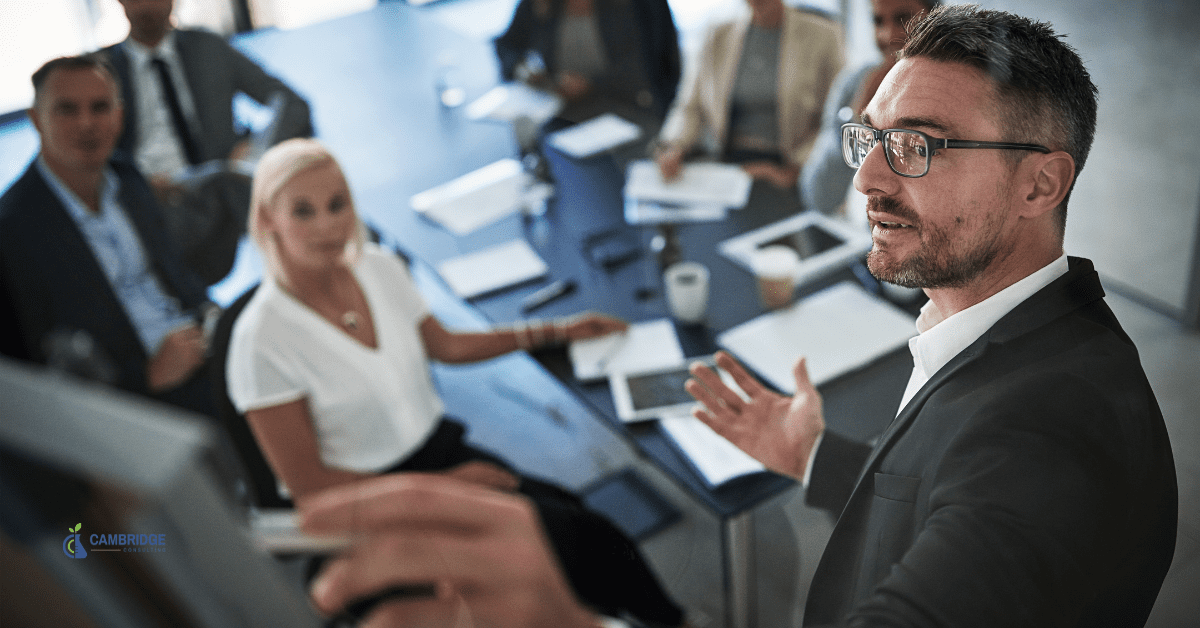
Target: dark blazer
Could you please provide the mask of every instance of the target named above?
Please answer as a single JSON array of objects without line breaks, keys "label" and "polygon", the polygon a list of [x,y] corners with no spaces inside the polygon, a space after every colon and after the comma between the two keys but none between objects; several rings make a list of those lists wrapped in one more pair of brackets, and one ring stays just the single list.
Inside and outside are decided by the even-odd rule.
[{"label": "dark blazer", "polygon": [[[643,75],[652,98],[651,111],[661,121],[674,99],[680,78],[681,63],[676,29],[666,0],[596,0],[596,10],[600,33],[610,64],[609,71],[593,87],[593,93],[618,95],[628,92],[633,83],[631,73],[638,72]],[[563,4],[562,0],[549,0],[549,12],[541,16],[535,9],[536,0],[522,0],[517,7],[508,30],[494,41],[503,80],[513,80],[516,68],[531,50],[539,54],[550,74],[557,72],[556,54],[559,25]],[[622,65],[630,61],[641,64],[630,68]]]},{"label": "dark blazer", "polygon": [[1172,456],[1162,416],[1132,343],[1102,299],[1104,292],[1090,261],[1071,257],[1069,272],[1018,306],[937,373],[912,399],[871,449],[829,433],[818,450],[807,500],[841,514],[811,584],[804,625],[1022,627],[1143,626],[1174,555],[1177,520],[1177,486]]},{"label": "dark blazer", "polygon": [[[199,129],[191,128],[203,160],[226,159],[240,138],[234,126],[232,105],[235,94],[241,92],[265,105],[276,92],[284,94],[285,102],[275,135],[276,141],[313,134],[310,109],[306,101],[280,80],[270,75],[219,36],[204,30],[175,30],[175,42],[194,104]],[[121,84],[125,111],[124,130],[117,149],[133,156],[136,145],[137,102],[130,76],[130,59],[124,41],[102,50],[113,66]]]},{"label": "dark blazer", "polygon": [[[7,337],[1,348],[15,357],[45,364],[44,341],[51,332],[81,330],[89,333],[107,359],[117,368],[115,386],[146,395],[146,365],[148,357],[133,326],[84,237],[33,163],[0,199],[0,285],[3,289],[1,310],[15,327],[2,330]],[[153,194],[144,178],[131,164],[116,160],[110,162],[120,181],[120,199],[144,247],[148,260],[167,293],[180,301],[185,310],[197,308],[206,298],[202,286],[182,265],[171,248]]]}]

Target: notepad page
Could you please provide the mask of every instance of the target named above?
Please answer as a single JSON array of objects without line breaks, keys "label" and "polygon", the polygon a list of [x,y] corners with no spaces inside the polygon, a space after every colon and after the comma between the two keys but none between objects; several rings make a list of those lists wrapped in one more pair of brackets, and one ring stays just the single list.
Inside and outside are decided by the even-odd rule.
[{"label": "notepad page", "polygon": [[671,319],[658,319],[650,321],[631,324],[625,332],[572,342],[567,348],[576,378],[582,381],[594,381],[607,378],[610,373],[642,372],[674,366],[684,362],[685,358]]},{"label": "notepad page", "polygon": [[762,315],[719,335],[716,342],[777,388],[790,394],[795,392],[794,365],[801,356],[806,356],[810,382],[820,385],[854,369],[862,367],[903,345],[916,333],[913,317],[885,301],[868,293],[859,284],[843,282],[812,295],[785,309]]},{"label": "notepad page", "polygon": [[438,272],[449,285],[454,293],[462,298],[470,298],[539,277],[548,273],[548,266],[525,240],[517,239],[512,241],[446,260],[438,265]]}]

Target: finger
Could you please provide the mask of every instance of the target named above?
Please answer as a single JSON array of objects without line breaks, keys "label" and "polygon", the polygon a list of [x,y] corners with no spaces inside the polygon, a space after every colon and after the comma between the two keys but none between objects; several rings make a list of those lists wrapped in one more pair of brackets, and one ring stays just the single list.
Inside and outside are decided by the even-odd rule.
[{"label": "finger", "polygon": [[711,369],[696,362],[689,370],[693,377],[697,380],[715,396],[721,404],[735,413],[740,413],[745,404],[742,398],[722,381],[719,375]]},{"label": "finger", "polygon": [[701,405],[703,410],[712,416],[713,420],[724,423],[732,423],[738,420],[739,415],[723,405],[717,397],[706,387],[694,379],[689,379],[685,384],[685,391],[692,395]]},{"label": "finger", "polygon": [[729,353],[719,350],[715,355],[716,365],[728,373],[734,381],[749,397],[753,398],[761,395],[769,391],[751,375]]},{"label": "finger", "polygon": [[496,514],[509,515],[527,505],[523,500],[439,474],[404,473],[384,475],[332,488],[305,501],[300,510],[302,528],[312,533],[377,530],[395,526],[468,529],[485,529],[493,525]]},{"label": "finger", "polygon": [[[434,595],[430,597],[424,585],[413,584],[423,582],[417,577],[406,574],[406,564],[399,562],[391,565],[387,572],[377,568],[367,569],[378,565],[379,561],[363,555],[362,551],[356,550],[353,556],[344,556],[327,563],[310,588],[310,596],[317,609],[326,616],[347,612],[354,606],[372,603],[371,598],[387,594],[391,601],[410,603],[445,599],[447,588],[434,586]],[[408,595],[401,592],[410,588],[414,594]],[[382,604],[385,600],[377,600],[373,602]]]},{"label": "finger", "polygon": [[398,626],[413,626],[423,628],[456,628],[467,624],[460,623],[465,607],[460,598],[455,596],[442,599],[402,600],[384,603],[375,608],[359,626],[363,628],[394,628]]},{"label": "finger", "polygon": [[724,437],[729,438],[730,430],[730,423],[719,418],[710,412],[702,408],[697,408],[692,410],[692,416],[708,426],[716,433]]},{"label": "finger", "polygon": [[815,387],[812,385],[807,368],[806,357],[801,357],[794,366],[793,373],[796,384],[796,388],[797,392],[805,392],[816,393]]}]

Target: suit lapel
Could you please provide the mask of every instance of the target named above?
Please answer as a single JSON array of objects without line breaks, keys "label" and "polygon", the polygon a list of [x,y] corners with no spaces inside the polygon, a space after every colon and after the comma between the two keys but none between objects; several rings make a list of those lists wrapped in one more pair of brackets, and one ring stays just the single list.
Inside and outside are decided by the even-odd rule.
[{"label": "suit lapel", "polygon": [[1068,258],[1070,270],[1006,314],[996,324],[939,370],[914,396],[883,433],[856,480],[854,494],[862,489],[864,479],[873,472],[878,462],[908,429],[932,394],[960,370],[981,357],[992,343],[1001,344],[1021,336],[1045,324],[1104,296],[1104,292],[1091,262],[1084,258]]}]

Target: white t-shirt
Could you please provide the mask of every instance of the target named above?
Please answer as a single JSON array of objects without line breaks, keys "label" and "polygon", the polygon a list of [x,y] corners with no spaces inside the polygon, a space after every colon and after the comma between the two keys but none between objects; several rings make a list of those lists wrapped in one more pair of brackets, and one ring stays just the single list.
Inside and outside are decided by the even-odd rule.
[{"label": "white t-shirt", "polygon": [[327,466],[362,472],[378,472],[404,460],[424,442],[438,425],[444,407],[434,387],[418,326],[430,313],[403,263],[395,256],[369,244],[352,271],[363,290],[375,325],[377,349],[366,347],[283,290],[272,280],[265,281],[235,322],[227,358],[228,392],[233,403],[241,413],[307,398],[322,460]]}]

